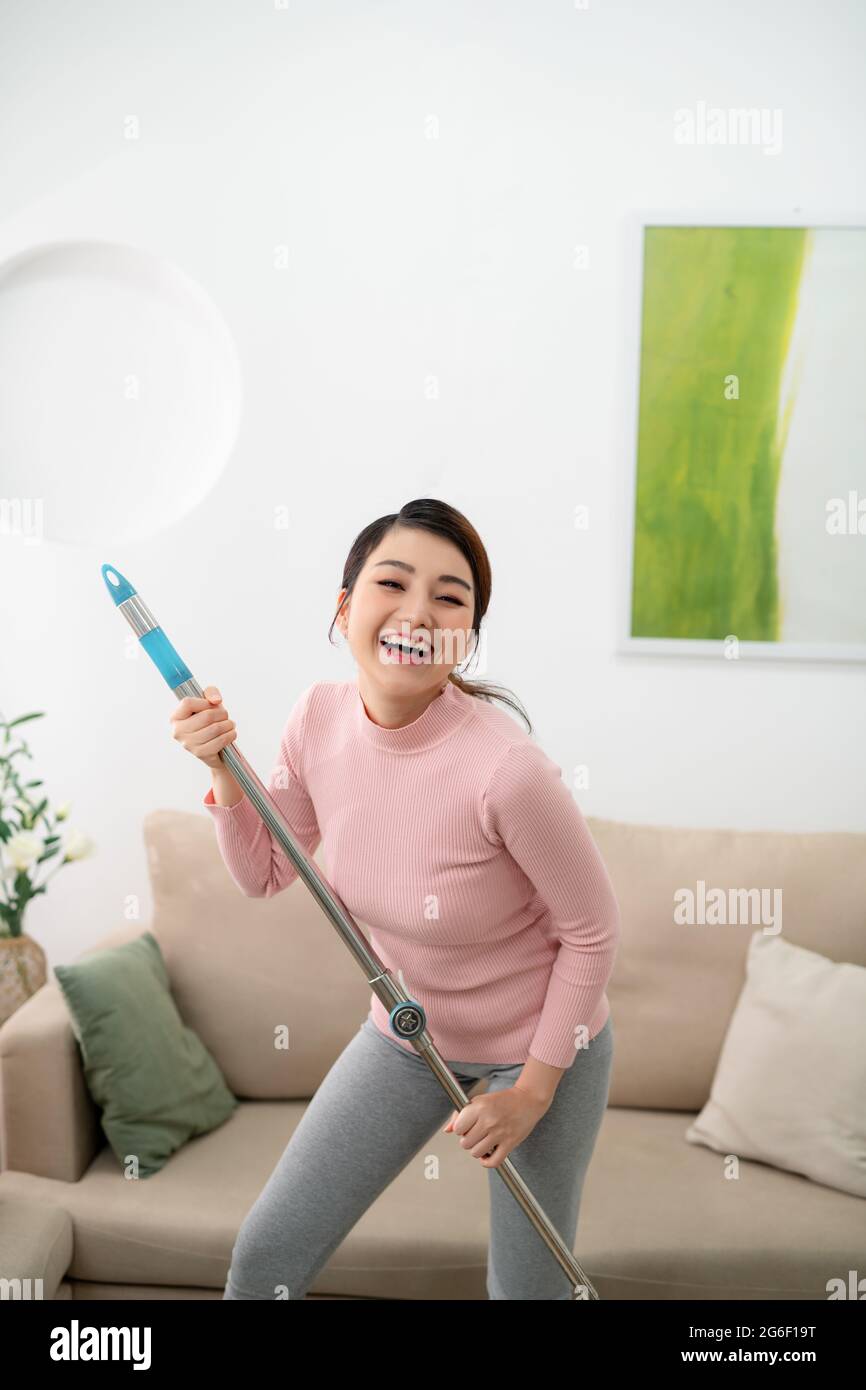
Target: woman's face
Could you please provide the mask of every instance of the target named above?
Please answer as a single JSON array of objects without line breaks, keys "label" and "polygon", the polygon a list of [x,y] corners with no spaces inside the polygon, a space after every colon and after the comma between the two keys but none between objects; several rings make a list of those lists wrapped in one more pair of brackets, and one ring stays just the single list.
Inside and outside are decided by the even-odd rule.
[{"label": "woman's face", "polygon": [[[393,696],[403,694],[414,697],[439,691],[452,670],[472,655],[475,590],[468,562],[453,543],[420,529],[397,527],[369,555],[336,622],[347,639],[356,662],[375,687]],[[348,591],[341,588],[338,597],[338,606]]]}]

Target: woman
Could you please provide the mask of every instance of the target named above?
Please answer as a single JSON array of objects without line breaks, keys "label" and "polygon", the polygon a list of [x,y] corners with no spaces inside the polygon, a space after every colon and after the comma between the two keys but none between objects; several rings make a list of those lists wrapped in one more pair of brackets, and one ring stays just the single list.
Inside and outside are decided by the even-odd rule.
[{"label": "woman", "polygon": [[[318,1087],[270,1178],[241,1225],[232,1254],[225,1299],[302,1298],[328,1259],[372,1202],[442,1126],[489,1172],[490,1228],[487,1286],[490,1299],[569,1299],[573,1295],[563,1271],[495,1170],[509,1156],[563,1239],[573,1247],[583,1181],[607,1102],[613,1046],[606,988],[619,938],[619,907],[600,854],[557,766],[494,700],[519,708],[500,688],[464,681],[455,670],[473,650],[490,599],[491,571],[484,545],[466,517],[442,501],[421,498],[373,522],[358,535],[347,558],[335,618],[357,663],[357,682],[318,682],[304,691],[288,719],[269,791],[308,854],[324,839],[330,881],[353,916],[367,924],[375,952],[425,1010],[431,1038],[465,1089],[486,1078],[488,1089],[455,1114],[441,1085],[411,1045],[390,1032],[387,1012],[374,993],[369,1015]],[[245,895],[271,897],[298,875],[217,755],[236,734],[223,706],[185,700],[174,712],[186,746],[213,768],[213,787],[205,799],[227,869]]]}]

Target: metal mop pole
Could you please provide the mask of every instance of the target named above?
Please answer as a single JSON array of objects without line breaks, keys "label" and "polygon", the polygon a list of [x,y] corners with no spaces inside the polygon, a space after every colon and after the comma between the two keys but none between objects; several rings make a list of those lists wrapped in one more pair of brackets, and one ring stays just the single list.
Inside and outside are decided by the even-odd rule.
[{"label": "metal mop pole", "polygon": [[[225,746],[219,755],[324,911],[362,969],[370,985],[388,1012],[391,1029],[401,1039],[409,1040],[431,1070],[458,1111],[470,1101],[437,1050],[427,1028],[423,1006],[407,997],[359,930],[347,908],[313,862],[298,845],[271,795],[234,744]],[[104,582],[115,603],[179,701],[187,696],[203,698],[204,692],[132,585],[112,565],[101,566]],[[496,1169],[570,1280],[574,1300],[599,1298],[597,1291],[524,1182],[508,1156]]]}]

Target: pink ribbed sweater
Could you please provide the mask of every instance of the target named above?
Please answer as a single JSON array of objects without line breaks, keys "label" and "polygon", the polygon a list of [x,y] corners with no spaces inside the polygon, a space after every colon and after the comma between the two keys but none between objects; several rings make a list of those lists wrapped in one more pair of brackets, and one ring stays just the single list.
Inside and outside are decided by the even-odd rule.
[{"label": "pink ribbed sweater", "polygon": [[[322,841],[326,877],[408,995],[424,1005],[431,1037],[445,1060],[514,1064],[532,1057],[560,1068],[572,1065],[586,1024],[586,1039],[596,1036],[611,1012],[605,991],[620,936],[619,908],[607,870],[581,812],[555,764],[503,708],[467,694],[450,681],[412,724],[388,729],[370,720],[356,682],[315,682],[300,695],[283,731],[279,760],[266,785],[299,842],[310,855]],[[270,898],[298,876],[245,795],[232,807],[217,806],[210,789],[203,802],[214,820],[218,845],[229,873],[245,896]],[[380,1031],[410,1052],[413,1047],[390,1032],[387,1011],[373,993],[369,1015]]]}]

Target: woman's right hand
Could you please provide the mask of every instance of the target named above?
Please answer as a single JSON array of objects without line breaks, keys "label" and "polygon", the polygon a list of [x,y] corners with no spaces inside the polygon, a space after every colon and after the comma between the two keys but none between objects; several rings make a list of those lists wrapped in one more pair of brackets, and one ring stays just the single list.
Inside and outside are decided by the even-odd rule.
[{"label": "woman's right hand", "polygon": [[218,755],[225,746],[236,738],[235,722],[227,716],[227,712],[221,702],[221,694],[215,686],[205,688],[205,698],[187,697],[181,699],[170,716],[173,738],[211,769],[219,769],[225,767]]}]

